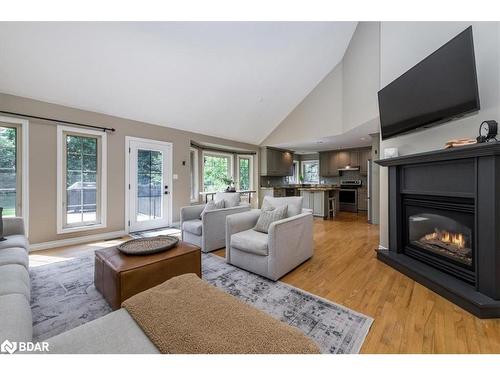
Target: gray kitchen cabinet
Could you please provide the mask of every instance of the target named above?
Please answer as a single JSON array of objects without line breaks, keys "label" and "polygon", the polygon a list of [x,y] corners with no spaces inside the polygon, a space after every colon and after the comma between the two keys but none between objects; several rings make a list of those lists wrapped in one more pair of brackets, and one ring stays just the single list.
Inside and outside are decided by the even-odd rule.
[{"label": "gray kitchen cabinet", "polygon": [[288,176],[293,175],[293,152],[289,151],[265,147],[261,149],[260,158],[260,164],[261,176]]},{"label": "gray kitchen cabinet", "polygon": [[320,176],[327,177],[335,177],[339,175],[338,169],[337,156],[337,151],[328,151],[326,152],[320,152]]},{"label": "gray kitchen cabinet", "polygon": [[371,148],[369,149],[364,149],[360,150],[360,174],[363,175],[367,175],[368,171],[367,170],[367,163],[371,158]]},{"label": "gray kitchen cabinet", "polygon": [[301,193],[302,198],[303,196],[303,209],[313,209],[312,205],[314,204],[311,201],[311,192],[302,190]]},{"label": "gray kitchen cabinet", "polygon": [[338,172],[339,167],[337,153],[336,151],[332,151],[328,154],[330,154],[329,167],[329,176],[331,177],[335,177],[339,176],[339,170]]},{"label": "gray kitchen cabinet", "polygon": [[351,156],[349,151],[338,151],[336,154],[336,161],[338,168],[344,168],[348,165],[350,165],[350,162]]},{"label": "gray kitchen cabinet", "polygon": [[360,164],[360,154],[358,150],[351,150],[349,153],[349,164],[347,165],[354,166],[359,166]]},{"label": "gray kitchen cabinet", "polygon": [[325,193],[322,191],[314,191],[312,193],[313,209],[312,207],[313,212],[313,216],[317,216],[324,217],[325,215],[325,210],[324,206],[325,200]]},{"label": "gray kitchen cabinet", "polygon": [[330,176],[330,156],[331,152],[320,152],[319,155],[319,167],[320,171],[319,172],[320,176]]},{"label": "gray kitchen cabinet", "polygon": [[325,191],[306,191],[302,190],[301,195],[303,198],[303,209],[309,209],[313,211],[313,216],[325,217]]},{"label": "gray kitchen cabinet", "polygon": [[368,199],[367,190],[365,189],[358,189],[358,197],[357,195],[358,201],[358,210],[367,211],[368,209]]}]

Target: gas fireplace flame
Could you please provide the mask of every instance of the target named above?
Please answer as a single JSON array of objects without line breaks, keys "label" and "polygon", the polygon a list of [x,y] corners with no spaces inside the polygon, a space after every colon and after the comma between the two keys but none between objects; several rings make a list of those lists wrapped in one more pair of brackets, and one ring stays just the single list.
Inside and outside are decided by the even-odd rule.
[{"label": "gas fireplace flame", "polygon": [[425,240],[438,240],[444,243],[452,244],[461,249],[465,248],[465,236],[461,233],[455,233],[444,230],[435,229],[433,233],[428,234],[424,236]]}]

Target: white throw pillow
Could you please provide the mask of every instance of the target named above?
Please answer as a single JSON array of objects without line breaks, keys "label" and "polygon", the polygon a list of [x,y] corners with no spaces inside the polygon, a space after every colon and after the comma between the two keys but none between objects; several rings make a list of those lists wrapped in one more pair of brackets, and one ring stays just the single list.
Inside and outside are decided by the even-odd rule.
[{"label": "white throw pillow", "polygon": [[224,208],[224,200],[216,201],[214,200],[210,200],[205,206],[203,210],[200,215],[200,218],[204,217],[203,216],[206,212]]},{"label": "white throw pillow", "polygon": [[277,208],[270,208],[272,209],[266,208],[265,210],[261,210],[261,213],[255,226],[253,229],[256,231],[264,233],[268,233],[270,225],[274,222],[281,220],[287,217],[288,206],[285,205]]}]

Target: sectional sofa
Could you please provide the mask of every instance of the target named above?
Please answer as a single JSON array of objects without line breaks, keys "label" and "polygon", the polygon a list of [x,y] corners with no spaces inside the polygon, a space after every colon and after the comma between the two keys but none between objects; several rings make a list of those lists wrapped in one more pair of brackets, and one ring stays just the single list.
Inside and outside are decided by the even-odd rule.
[{"label": "sectional sofa", "polygon": [[20,218],[4,218],[4,236],[6,240],[0,241],[0,344],[7,340],[18,342],[23,341],[32,341],[32,315],[30,305],[30,279],[28,269],[28,242],[24,232],[24,221]]}]

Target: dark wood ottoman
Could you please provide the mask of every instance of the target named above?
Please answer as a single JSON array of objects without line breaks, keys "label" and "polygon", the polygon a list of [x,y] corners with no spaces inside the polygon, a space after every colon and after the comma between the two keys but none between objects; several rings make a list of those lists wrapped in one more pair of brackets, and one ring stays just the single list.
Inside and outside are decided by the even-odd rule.
[{"label": "dark wood ottoman", "polygon": [[156,254],[131,256],[122,253],[114,247],[95,251],[95,269],[94,280],[95,286],[114,310],[119,309],[122,302],[134,295],[164,282],[173,277],[188,273],[194,273],[201,278],[201,252],[199,247],[180,241],[176,247]]}]

